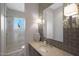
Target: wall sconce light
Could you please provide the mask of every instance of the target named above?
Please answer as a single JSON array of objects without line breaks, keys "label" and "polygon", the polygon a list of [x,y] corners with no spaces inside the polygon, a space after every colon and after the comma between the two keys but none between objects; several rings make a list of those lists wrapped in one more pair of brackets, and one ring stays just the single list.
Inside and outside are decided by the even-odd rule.
[{"label": "wall sconce light", "polygon": [[43,24],[45,21],[40,19],[36,19],[35,22],[35,24],[39,25],[38,26],[38,30],[40,37],[40,42],[43,38]]},{"label": "wall sconce light", "polygon": [[45,21],[45,20],[43,19],[42,21],[44,25]]},{"label": "wall sconce light", "polygon": [[78,14],[78,8],[76,4],[71,4],[67,5],[64,9],[64,15],[67,16],[72,16]]},{"label": "wall sconce light", "polygon": [[22,49],[26,48],[25,47],[25,45],[21,46]]},{"label": "wall sconce light", "polygon": [[42,20],[41,19],[37,19],[36,21],[35,19],[35,23],[40,24],[42,24]]}]

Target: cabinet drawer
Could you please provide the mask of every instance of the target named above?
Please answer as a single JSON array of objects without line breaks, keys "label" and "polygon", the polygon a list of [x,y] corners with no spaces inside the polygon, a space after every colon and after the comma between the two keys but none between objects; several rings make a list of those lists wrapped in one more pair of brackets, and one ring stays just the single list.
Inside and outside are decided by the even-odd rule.
[{"label": "cabinet drawer", "polygon": [[39,54],[29,43],[29,55],[32,56],[41,56],[40,52]]}]

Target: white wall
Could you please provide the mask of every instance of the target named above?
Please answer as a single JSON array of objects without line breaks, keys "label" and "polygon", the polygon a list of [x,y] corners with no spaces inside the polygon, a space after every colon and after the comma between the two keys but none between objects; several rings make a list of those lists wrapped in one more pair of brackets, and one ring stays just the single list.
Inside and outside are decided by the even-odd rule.
[{"label": "white wall", "polygon": [[[33,34],[34,34],[38,33],[37,29],[38,31],[38,27],[37,24],[34,23],[35,20],[38,19],[39,13],[38,4],[28,3],[26,3],[25,6],[25,12],[26,24],[26,55],[30,54],[29,53],[28,45],[29,41],[33,40]],[[35,35],[35,36],[36,36],[37,35]]]}]

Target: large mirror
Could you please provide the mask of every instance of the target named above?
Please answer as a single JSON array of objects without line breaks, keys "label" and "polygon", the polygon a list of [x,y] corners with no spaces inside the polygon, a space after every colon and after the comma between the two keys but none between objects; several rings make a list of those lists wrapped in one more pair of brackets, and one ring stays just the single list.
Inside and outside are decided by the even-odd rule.
[{"label": "large mirror", "polygon": [[56,3],[49,6],[49,7],[43,10],[43,17],[44,21],[43,28],[43,33],[45,38],[54,40],[58,41],[63,42],[63,8],[64,10],[63,5],[62,3]]}]

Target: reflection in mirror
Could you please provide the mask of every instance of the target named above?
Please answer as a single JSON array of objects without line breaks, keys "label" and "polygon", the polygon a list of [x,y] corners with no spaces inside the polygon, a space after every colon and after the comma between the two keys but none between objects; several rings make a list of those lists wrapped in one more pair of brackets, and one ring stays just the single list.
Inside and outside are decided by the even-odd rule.
[{"label": "reflection in mirror", "polygon": [[78,8],[78,4],[67,4],[64,8],[64,28],[78,28],[79,26],[79,19]]},{"label": "reflection in mirror", "polygon": [[[63,29],[64,29],[64,43],[65,43],[65,45],[67,45],[66,49],[67,48],[68,51],[70,50],[71,53],[73,53],[74,55],[79,55],[78,51],[79,51],[78,44],[79,43],[79,4],[72,4],[72,3],[67,3],[64,5],[64,23],[63,26],[64,28]],[[75,45],[75,47],[74,46]],[[67,10],[67,11],[66,10]],[[75,49],[74,49],[75,48]]]},{"label": "reflection in mirror", "polygon": [[58,41],[63,42],[63,4],[61,3],[56,3],[54,4],[53,4],[47,8],[43,11],[43,18],[45,21],[43,25],[43,31],[44,37],[48,39],[52,39]]}]

